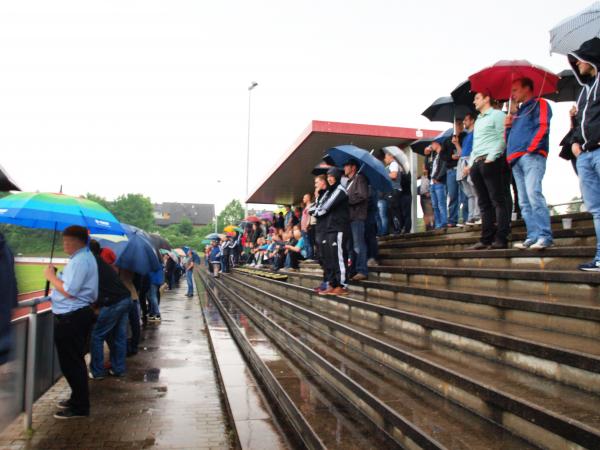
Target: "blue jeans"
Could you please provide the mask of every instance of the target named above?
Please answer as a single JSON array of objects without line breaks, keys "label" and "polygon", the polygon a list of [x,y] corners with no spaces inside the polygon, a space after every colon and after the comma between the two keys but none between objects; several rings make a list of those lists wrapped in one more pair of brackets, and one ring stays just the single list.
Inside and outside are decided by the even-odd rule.
[{"label": "blue jeans", "polygon": [[128,297],[115,304],[108,306],[101,307],[96,323],[92,331],[90,347],[91,358],[90,369],[94,376],[102,376],[106,375],[106,371],[104,367],[104,340],[108,341],[110,350],[110,358],[112,369],[116,374],[122,374],[126,371],[125,362],[127,346],[127,327],[128,313],[132,300]]},{"label": "blue jeans", "polygon": [[542,239],[548,243],[553,241],[551,226],[550,215],[545,198],[542,192],[542,180],[544,176],[546,168],[546,158],[541,155],[529,153],[520,157],[512,166],[512,173],[518,189],[518,199],[521,213],[526,225],[527,231],[527,240],[535,242]]},{"label": "blue jeans", "polygon": [[448,207],[448,223],[455,226],[458,222],[459,204],[459,188],[458,183],[456,179],[456,169],[447,169],[446,179],[447,193],[449,202]]},{"label": "blue jeans", "polygon": [[368,275],[367,262],[367,248],[365,238],[365,221],[359,220],[350,222],[351,227],[354,256],[353,254],[354,267],[357,273],[360,273],[364,275]]},{"label": "blue jeans", "polygon": [[149,314],[152,316],[160,316],[160,311],[158,301],[158,294],[159,286],[151,283],[149,291]]},{"label": "blue jeans", "polygon": [[463,189],[463,184],[459,181],[458,181],[459,201],[458,199],[459,208],[461,208],[463,223],[467,222],[469,217],[469,209],[468,198],[466,194]]},{"label": "blue jeans", "polygon": [[304,231],[300,231],[304,241],[304,248],[306,251],[306,259],[310,259],[312,260],[314,256],[313,251],[313,243],[310,236],[308,232]]},{"label": "blue jeans", "polygon": [[193,269],[190,269],[186,271],[186,276],[187,284],[188,288],[187,295],[192,296],[193,294]]},{"label": "blue jeans", "polygon": [[377,204],[378,211],[377,220],[377,227],[379,236],[384,236],[388,234],[388,215],[387,210],[388,208],[386,199],[378,199]]},{"label": "blue jeans", "polygon": [[600,260],[600,149],[590,152],[581,153],[577,159],[577,169],[580,180],[580,185],[585,206],[588,211],[592,216],[597,240],[595,260]]},{"label": "blue jeans", "polygon": [[434,214],[435,228],[441,228],[446,227],[448,222],[447,213],[447,198],[446,185],[442,183],[431,184],[430,190],[431,192],[431,198]]}]

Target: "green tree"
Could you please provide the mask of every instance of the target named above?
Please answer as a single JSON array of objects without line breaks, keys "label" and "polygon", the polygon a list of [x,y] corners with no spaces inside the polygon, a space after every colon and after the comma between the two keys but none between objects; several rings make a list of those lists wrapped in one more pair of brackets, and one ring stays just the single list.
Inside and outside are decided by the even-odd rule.
[{"label": "green tree", "polygon": [[571,199],[571,202],[579,202],[569,205],[568,204],[567,213],[577,213],[581,212],[582,203],[581,202],[581,197],[576,196]]},{"label": "green tree", "polygon": [[150,199],[140,194],[126,194],[118,197],[112,204],[112,211],[119,221],[125,223],[133,225],[147,231],[151,231],[155,228],[153,210],[153,206]]},{"label": "green tree", "polygon": [[86,193],[85,198],[86,198],[99,204],[111,212],[113,212],[112,208],[113,206],[112,202],[103,197],[90,193]]},{"label": "green tree", "polygon": [[183,217],[181,221],[178,225],[178,230],[180,234],[191,237],[193,233],[194,229],[192,222],[189,218],[185,217]]},{"label": "green tree", "polygon": [[218,231],[222,232],[224,227],[230,224],[238,224],[244,217],[244,209],[241,204],[239,200],[234,199],[225,207],[217,217]]}]

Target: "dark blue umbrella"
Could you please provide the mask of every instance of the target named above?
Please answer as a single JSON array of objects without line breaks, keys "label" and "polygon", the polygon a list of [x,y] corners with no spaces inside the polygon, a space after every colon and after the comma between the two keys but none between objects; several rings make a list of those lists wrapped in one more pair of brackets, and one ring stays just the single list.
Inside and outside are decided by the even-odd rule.
[{"label": "dark blue umbrella", "polygon": [[359,172],[366,176],[371,186],[375,189],[381,192],[388,192],[392,190],[392,182],[383,163],[367,151],[353,145],[339,145],[328,150],[327,157],[332,160],[335,166],[342,166],[354,158],[360,165]]},{"label": "dark blue umbrella", "polygon": [[97,239],[101,246],[111,248],[117,256],[115,263],[117,267],[137,273],[141,275],[145,275],[158,270],[162,267],[155,249],[153,245],[148,238],[148,234],[144,231],[136,227],[125,224],[121,224],[127,236],[127,241],[114,242],[110,240],[101,238]]}]

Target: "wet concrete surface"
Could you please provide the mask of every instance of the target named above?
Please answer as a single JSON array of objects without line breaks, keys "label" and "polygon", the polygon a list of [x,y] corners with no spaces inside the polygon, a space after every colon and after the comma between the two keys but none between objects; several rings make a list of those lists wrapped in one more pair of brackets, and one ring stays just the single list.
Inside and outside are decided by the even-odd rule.
[{"label": "wet concrete surface", "polygon": [[[214,352],[220,374],[239,442],[243,449],[270,449],[274,450],[291,448],[286,439],[284,431],[280,428],[255,378],[251,372],[218,310],[215,304],[202,289],[200,295],[201,303],[207,323]],[[237,315],[236,322],[241,329],[245,329],[243,325],[245,317]]]},{"label": "wet concrete surface", "polygon": [[108,377],[102,380],[90,380],[91,414],[89,418],[60,421],[53,418],[57,401],[68,398],[70,390],[63,378],[35,403],[34,410],[34,433],[30,439],[23,431],[22,418],[18,418],[0,434],[0,449],[86,449],[90,448],[125,449],[155,448],[160,449],[233,449],[234,442],[223,405],[210,353],[206,331],[197,297],[190,299],[184,296],[186,292],[183,281],[180,288],[165,292],[161,303],[162,323],[152,323],[144,328],[138,354],[127,359],[127,374],[121,378]]},{"label": "wet concrete surface", "polygon": [[[348,450],[357,449],[377,449],[386,448],[387,442],[382,439],[373,428],[353,415],[341,402],[324,392],[314,376],[300,369],[289,357],[273,344],[251,320],[224,296],[218,295],[221,303],[236,322],[242,332],[249,340],[254,350],[260,357],[327,448]],[[253,397],[256,392],[243,386],[247,379],[247,374],[240,370],[230,370],[226,367],[221,369],[225,384],[237,385],[241,386],[238,392],[228,389],[228,395],[234,411],[239,408],[242,416],[247,412],[251,414],[261,414],[261,406],[254,404],[241,404],[245,398]],[[219,312],[209,298],[206,310],[209,317]],[[270,446],[269,442],[265,441],[261,449],[279,448]],[[262,431],[256,427],[253,431],[255,436]],[[242,436],[245,431],[242,426],[238,431]],[[259,426],[266,427],[267,423],[263,422]],[[266,434],[271,434],[270,430],[265,429]],[[245,422],[252,425],[251,421]]]}]

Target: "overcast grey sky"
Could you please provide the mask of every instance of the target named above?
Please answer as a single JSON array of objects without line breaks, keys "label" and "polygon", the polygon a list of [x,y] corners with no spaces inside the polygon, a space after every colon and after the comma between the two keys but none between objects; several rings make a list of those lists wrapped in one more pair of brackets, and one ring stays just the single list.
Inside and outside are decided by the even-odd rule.
[{"label": "overcast grey sky", "polygon": [[[136,192],[150,196],[154,201],[215,202],[220,210],[231,198],[244,198],[248,84],[255,80],[260,84],[253,92],[250,187],[257,185],[312,119],[442,129],[449,125],[432,123],[419,115],[436,97],[446,95],[468,75],[501,59],[527,59],[557,72],[568,67],[565,56],[549,56],[548,31],[556,22],[588,5],[590,1],[497,1],[475,2],[369,0],[365,1],[135,1],[15,1],[3,0],[0,5],[0,162],[26,190],[56,191],[62,183],[65,192],[74,195],[92,192],[112,199],[121,193]],[[567,131],[569,104],[553,105],[552,146],[544,187],[550,202],[565,201],[578,194],[578,183],[568,163],[558,158],[557,143]]]}]

